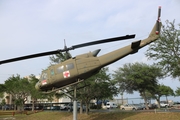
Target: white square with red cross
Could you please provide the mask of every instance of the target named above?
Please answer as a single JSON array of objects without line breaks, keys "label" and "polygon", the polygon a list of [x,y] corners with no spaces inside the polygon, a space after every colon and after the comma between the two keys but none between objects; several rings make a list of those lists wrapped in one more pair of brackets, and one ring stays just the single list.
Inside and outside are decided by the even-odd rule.
[{"label": "white square with red cross", "polygon": [[65,78],[71,77],[70,76],[70,72],[68,71],[67,71],[63,72],[64,79]]}]

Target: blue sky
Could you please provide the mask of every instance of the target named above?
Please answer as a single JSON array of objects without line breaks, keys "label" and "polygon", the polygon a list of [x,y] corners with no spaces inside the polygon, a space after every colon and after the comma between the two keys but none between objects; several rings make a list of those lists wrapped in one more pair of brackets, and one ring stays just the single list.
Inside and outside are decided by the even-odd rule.
[{"label": "blue sky", "polygon": [[[63,42],[65,38],[68,47],[78,44],[91,41],[108,38],[130,34],[136,34],[136,38],[131,40],[92,46],[71,51],[72,56],[92,51],[98,48],[102,49],[99,55],[106,53],[129,44],[133,41],[146,38],[150,32],[157,18],[157,12],[158,6],[162,6],[161,22],[164,24],[166,20],[171,21],[175,19],[177,24],[180,23],[180,16],[177,14],[180,10],[180,0],[158,0],[154,1],[146,0],[139,0],[137,1],[131,0],[68,0],[64,1],[60,0],[1,0],[0,4],[0,60],[2,60],[31,54],[59,49],[61,49],[65,46]],[[27,60],[0,65],[0,83],[4,83],[7,78],[14,74],[19,74],[23,77],[31,74],[38,75],[42,72],[40,71],[48,66],[50,61],[48,56],[44,57]],[[148,47],[142,49],[136,54],[131,55],[108,66],[111,72],[126,63],[138,62],[144,62],[150,64],[155,61],[148,61],[144,54]],[[165,80],[161,80],[160,83],[171,86],[174,90],[178,86],[180,87],[179,81],[168,78]]]}]

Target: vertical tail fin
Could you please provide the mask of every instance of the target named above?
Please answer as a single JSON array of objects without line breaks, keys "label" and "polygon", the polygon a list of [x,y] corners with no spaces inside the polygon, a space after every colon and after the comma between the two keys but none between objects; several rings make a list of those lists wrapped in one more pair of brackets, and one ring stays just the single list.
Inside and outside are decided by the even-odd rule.
[{"label": "vertical tail fin", "polygon": [[160,19],[161,15],[161,6],[159,6],[158,11],[158,17],[156,23],[151,32],[149,36],[150,37],[157,35],[161,34],[160,33],[161,23]]}]

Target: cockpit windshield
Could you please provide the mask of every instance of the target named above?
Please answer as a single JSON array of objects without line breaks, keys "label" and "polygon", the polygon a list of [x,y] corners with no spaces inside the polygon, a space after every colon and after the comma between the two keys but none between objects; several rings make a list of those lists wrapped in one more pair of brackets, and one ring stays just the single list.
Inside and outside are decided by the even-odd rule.
[{"label": "cockpit windshield", "polygon": [[40,81],[41,80],[42,81],[43,80],[47,80],[47,73],[48,72],[44,71],[43,72],[41,75]]}]

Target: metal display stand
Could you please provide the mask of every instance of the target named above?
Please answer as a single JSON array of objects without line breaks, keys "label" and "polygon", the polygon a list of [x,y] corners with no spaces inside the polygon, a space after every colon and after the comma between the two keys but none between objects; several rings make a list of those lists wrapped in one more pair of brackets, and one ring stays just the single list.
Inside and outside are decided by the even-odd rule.
[{"label": "metal display stand", "polygon": [[74,87],[74,92],[73,105],[73,120],[77,120],[77,101],[76,94],[77,88],[76,90],[77,86],[75,84]]},{"label": "metal display stand", "polygon": [[75,84],[74,87],[74,97],[73,97],[64,91],[62,89],[61,92],[62,92],[66,95],[72,99],[73,99],[73,120],[77,120],[77,100],[76,96],[77,88],[77,84]]}]

